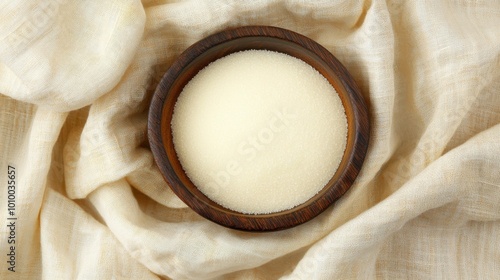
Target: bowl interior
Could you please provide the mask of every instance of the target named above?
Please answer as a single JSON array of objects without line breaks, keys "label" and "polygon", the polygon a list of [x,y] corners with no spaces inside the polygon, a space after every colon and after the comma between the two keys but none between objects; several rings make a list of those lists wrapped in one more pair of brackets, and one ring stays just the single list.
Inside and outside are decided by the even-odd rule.
[{"label": "bowl interior", "polygon": [[[181,57],[169,70],[160,84],[155,95],[161,95],[164,99],[157,102],[163,103],[157,117],[161,117],[149,130],[159,129],[162,145],[158,151],[153,150],[156,159],[165,178],[176,194],[194,210],[203,216],[215,222],[228,227],[244,230],[261,231],[284,229],[307,221],[320,213],[347,191],[357,175],[366,152],[368,127],[367,122],[363,129],[359,119],[367,118],[365,105],[352,79],[340,63],[328,52],[323,48],[309,39],[304,42],[264,35],[243,36],[237,34],[232,38],[213,44],[199,45],[202,41],[188,49]],[[347,144],[342,160],[336,172],[322,190],[306,202],[291,209],[275,213],[254,215],[240,213],[223,207],[212,201],[201,192],[197,188],[186,175],[177,157],[172,140],[171,121],[175,103],[183,88],[197,73],[211,62],[232,53],[251,49],[263,49],[284,53],[303,60],[321,73],[337,91],[345,109],[348,126]],[[365,145],[360,154],[360,143]],[[361,103],[365,110],[359,110]],[[158,161],[159,153],[162,159]]]}]

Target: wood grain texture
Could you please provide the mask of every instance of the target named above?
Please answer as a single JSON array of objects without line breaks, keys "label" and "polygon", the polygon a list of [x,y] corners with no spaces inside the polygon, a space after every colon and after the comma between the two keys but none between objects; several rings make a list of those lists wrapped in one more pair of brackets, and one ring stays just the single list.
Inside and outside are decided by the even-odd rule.
[{"label": "wood grain texture", "polygon": [[[166,181],[174,192],[190,207],[200,215],[218,224],[235,229],[249,231],[270,231],[286,229],[307,222],[322,212],[346,192],[354,182],[363,164],[369,141],[369,119],[367,107],[353,79],[345,68],[329,51],[309,38],[294,32],[276,27],[264,26],[248,26],[223,31],[208,37],[196,43],[183,52],[166,73],[155,91],[150,109],[148,121],[148,133],[150,146],[157,164]],[[197,189],[184,172],[174,150],[170,123],[175,103],[184,86],[203,68],[214,60],[232,53],[250,49],[263,49],[281,52],[298,58],[308,63],[324,75],[339,94],[346,111],[348,124],[347,146],[343,158],[337,171],[325,187],[316,195],[304,203],[292,209],[276,213],[260,215],[244,214],[227,209],[213,202]]]}]

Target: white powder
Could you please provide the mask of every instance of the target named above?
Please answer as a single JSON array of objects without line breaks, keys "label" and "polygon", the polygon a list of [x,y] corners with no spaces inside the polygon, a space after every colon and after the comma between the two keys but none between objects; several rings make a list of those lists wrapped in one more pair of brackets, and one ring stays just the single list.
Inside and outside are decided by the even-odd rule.
[{"label": "white powder", "polygon": [[335,90],[319,72],[303,61],[285,54],[262,50],[251,50],[231,54],[215,61],[203,69],[185,86],[176,103],[172,120],[172,130],[174,146],[180,161],[187,175],[198,188],[211,199],[222,206],[242,213],[259,214],[276,212],[292,208],[306,201],[320,191],[331,178],[339,166],[346,145],[347,123],[344,108]]}]

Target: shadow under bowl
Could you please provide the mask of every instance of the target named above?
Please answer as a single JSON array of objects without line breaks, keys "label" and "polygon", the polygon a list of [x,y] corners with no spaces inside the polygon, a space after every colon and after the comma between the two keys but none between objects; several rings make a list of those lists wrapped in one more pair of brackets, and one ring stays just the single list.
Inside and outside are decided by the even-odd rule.
[{"label": "shadow under bowl", "polygon": [[[183,52],[164,75],[153,96],[148,119],[148,137],[155,160],[164,178],[175,194],[197,213],[216,223],[229,228],[247,231],[271,231],[289,228],[307,222],[322,212],[338,199],[351,187],[361,168],[367,150],[369,138],[369,120],[367,107],[360,92],[353,79],[342,64],[326,49],[307,37],[285,29],[267,26],[247,26],[223,31],[207,37],[196,43]],[[336,172],[320,192],[305,202],[289,210],[268,214],[245,214],[228,209],[212,201],[197,188],[186,175],[176,154],[172,139],[171,123],[174,106],[185,85],[202,69],[210,63],[229,54],[250,49],[262,49],[280,52],[303,60],[322,74],[330,83],[338,93],[346,112],[348,127],[347,144],[342,160]]]}]

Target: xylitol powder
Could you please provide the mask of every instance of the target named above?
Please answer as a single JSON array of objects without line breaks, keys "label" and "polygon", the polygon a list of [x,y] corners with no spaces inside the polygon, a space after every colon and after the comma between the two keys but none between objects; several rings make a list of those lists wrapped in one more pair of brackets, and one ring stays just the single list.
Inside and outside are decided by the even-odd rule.
[{"label": "xylitol powder", "polygon": [[262,50],[250,50],[231,54],[215,61],[203,69],[185,86],[176,103],[171,125],[175,150],[186,173],[199,190],[215,202],[225,207],[242,213],[255,214],[273,213],[292,208],[308,200],[321,190],[337,170],[346,146],[347,124],[344,108],[336,91],[319,72],[301,60],[282,53]]}]

